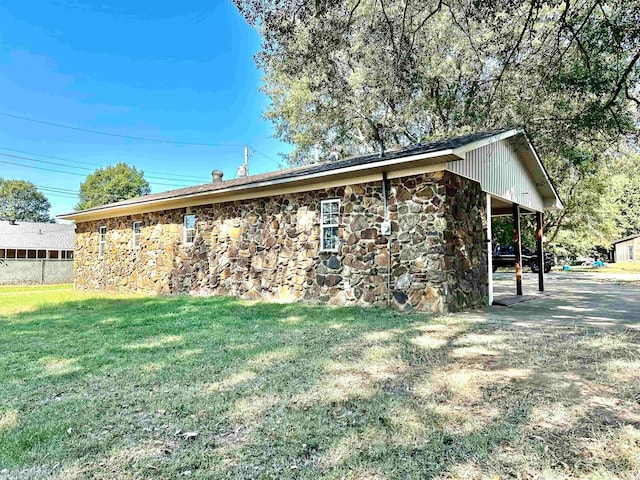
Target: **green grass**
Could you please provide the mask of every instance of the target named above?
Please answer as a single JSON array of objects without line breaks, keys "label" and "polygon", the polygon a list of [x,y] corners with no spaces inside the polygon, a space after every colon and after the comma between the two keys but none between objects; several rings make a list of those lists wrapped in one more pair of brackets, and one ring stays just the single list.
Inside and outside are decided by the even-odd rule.
[{"label": "green grass", "polygon": [[0,288],[0,478],[132,478],[467,478],[636,478],[640,465],[640,353],[637,333],[605,332],[567,327],[525,327],[480,321],[461,315],[433,319],[419,314],[399,314],[385,311],[298,305],[254,304],[229,298],[157,297],[79,293],[67,287]]},{"label": "green grass", "polygon": [[640,261],[635,262],[621,262],[608,264],[604,267],[595,268],[590,266],[586,267],[578,266],[574,266],[570,267],[570,271],[589,272],[604,274],[617,274],[621,273],[640,274]]}]

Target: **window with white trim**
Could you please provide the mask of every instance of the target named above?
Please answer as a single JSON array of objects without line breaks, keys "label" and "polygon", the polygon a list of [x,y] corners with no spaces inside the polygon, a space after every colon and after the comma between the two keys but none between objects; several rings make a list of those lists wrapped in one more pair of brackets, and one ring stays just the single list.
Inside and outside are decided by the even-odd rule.
[{"label": "window with white trim", "polygon": [[196,215],[190,214],[184,216],[184,243],[189,244],[193,243],[195,238],[196,222]]},{"label": "window with white trim", "polygon": [[339,245],[339,223],[340,199],[322,200],[321,203],[320,221],[321,233],[321,251],[337,252]]},{"label": "window with white trim", "polygon": [[140,244],[141,230],[141,222],[139,221],[135,221],[132,225],[132,247],[135,248],[139,248]]},{"label": "window with white trim", "polygon": [[634,260],[634,246],[629,246],[628,249],[628,258],[630,261]]},{"label": "window with white trim", "polygon": [[107,227],[105,226],[100,226],[99,229],[99,245],[98,254],[99,258],[103,258],[104,254],[106,250],[106,241]]}]

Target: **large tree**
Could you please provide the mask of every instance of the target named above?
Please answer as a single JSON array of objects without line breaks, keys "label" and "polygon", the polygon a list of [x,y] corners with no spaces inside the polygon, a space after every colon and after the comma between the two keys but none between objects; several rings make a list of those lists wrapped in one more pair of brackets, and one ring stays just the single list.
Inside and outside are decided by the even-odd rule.
[{"label": "large tree", "polygon": [[78,210],[86,209],[135,197],[150,194],[150,189],[149,184],[144,178],[143,172],[124,163],[118,163],[117,165],[99,169],[87,176],[86,180],[81,184],[79,196],[80,200],[76,207]]},{"label": "large tree", "polygon": [[605,140],[636,131],[640,48],[640,6],[637,1],[587,0],[580,2],[498,0],[494,2],[382,0],[234,0],[249,22],[259,27],[263,37],[262,49],[257,58],[266,75],[265,90],[273,101],[266,115],[276,123],[278,135],[296,146],[291,158],[296,163],[307,161],[316,142],[326,147],[339,142],[346,151],[375,150],[382,141],[389,148],[481,128],[524,125],[533,136],[552,142],[554,150],[605,135]]},{"label": "large tree", "polygon": [[640,99],[640,2],[636,0],[586,0],[582,2],[546,0],[475,2],[462,0],[233,0],[249,23],[258,27],[264,40],[256,61],[265,72],[265,91],[272,101],[265,115],[274,121],[278,137],[295,145],[288,159],[294,164],[312,162],[315,144],[326,152],[337,143],[347,153],[371,152],[382,147],[391,148],[473,131],[508,126],[523,126],[542,155],[557,184],[567,209],[547,216],[547,228],[555,241],[564,227],[598,215],[607,206],[600,203],[604,172],[600,169],[620,143],[637,142]]},{"label": "large tree", "polygon": [[49,214],[50,204],[48,200],[42,193],[38,191],[36,186],[30,182],[19,180],[7,180],[0,178],[0,220],[14,220],[36,222],[51,222],[53,221]]}]

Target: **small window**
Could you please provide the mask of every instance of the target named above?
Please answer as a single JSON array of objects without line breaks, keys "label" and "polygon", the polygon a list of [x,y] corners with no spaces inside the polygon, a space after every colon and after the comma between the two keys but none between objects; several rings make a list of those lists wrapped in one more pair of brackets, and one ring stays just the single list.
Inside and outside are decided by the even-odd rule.
[{"label": "small window", "polygon": [[321,251],[337,252],[339,244],[339,234],[338,230],[339,224],[339,218],[340,202],[339,198],[334,200],[323,200],[321,203]]},{"label": "small window", "polygon": [[634,260],[634,246],[629,246],[628,249],[628,259],[631,260],[629,261]]},{"label": "small window", "polygon": [[99,247],[98,254],[99,258],[103,258],[106,248],[106,236],[107,230],[106,226],[100,226],[99,229]]},{"label": "small window", "polygon": [[194,242],[195,235],[196,217],[195,215],[184,215],[184,243],[189,244]]},{"label": "small window", "polygon": [[132,247],[137,249],[140,245],[141,229],[141,222],[137,221],[133,222],[132,229]]}]

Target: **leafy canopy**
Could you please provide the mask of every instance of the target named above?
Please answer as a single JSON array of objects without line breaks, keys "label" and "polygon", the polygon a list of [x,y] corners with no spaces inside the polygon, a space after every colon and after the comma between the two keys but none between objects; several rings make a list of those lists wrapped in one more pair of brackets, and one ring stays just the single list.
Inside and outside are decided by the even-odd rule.
[{"label": "leafy canopy", "polygon": [[118,163],[117,165],[99,169],[87,176],[86,180],[81,184],[79,194],[80,200],[76,207],[79,210],[86,209],[136,197],[149,194],[150,190],[149,184],[144,178],[143,172],[124,163]]},{"label": "leafy canopy", "polygon": [[542,148],[551,142],[554,152],[604,135],[607,139],[636,131],[640,48],[640,6],[636,0],[588,0],[576,3],[547,0],[476,2],[463,1],[319,0],[233,0],[247,20],[260,28],[264,41],[257,59],[266,74],[264,89],[273,102],[266,113],[276,124],[278,135],[296,147],[290,158],[295,163],[308,162],[316,142],[326,149],[337,142],[349,153],[376,150],[380,143],[393,147],[480,129],[520,125],[545,142],[535,142]]},{"label": "leafy canopy", "polygon": [[35,185],[29,182],[20,180],[7,180],[0,178],[0,220],[14,220],[34,222],[52,222],[53,220],[49,214],[50,204],[48,200],[42,193],[38,191]]},{"label": "leafy canopy", "polygon": [[617,170],[618,148],[638,141],[640,94],[640,2],[636,0],[586,0],[582,2],[543,0],[481,2],[460,0],[233,0],[242,15],[262,32],[263,44],[256,60],[265,73],[264,90],[272,101],[265,114],[275,124],[277,136],[295,146],[288,159],[293,164],[313,163],[316,147],[324,158],[334,144],[347,154],[372,152],[480,130],[513,126],[524,127],[543,158],[567,208],[547,215],[546,227],[550,241],[596,231],[595,241],[609,241],[619,228],[619,222],[607,220],[617,209],[603,194],[608,186],[607,174]]}]

